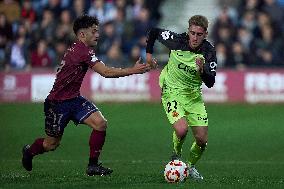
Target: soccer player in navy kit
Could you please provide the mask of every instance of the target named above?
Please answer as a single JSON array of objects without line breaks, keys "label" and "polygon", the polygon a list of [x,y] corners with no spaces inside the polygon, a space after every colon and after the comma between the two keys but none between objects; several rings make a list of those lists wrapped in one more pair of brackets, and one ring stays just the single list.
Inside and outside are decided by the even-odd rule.
[{"label": "soccer player in navy kit", "polygon": [[99,156],[105,141],[107,124],[107,121],[102,114],[94,104],[80,95],[80,88],[84,77],[88,69],[90,68],[104,77],[111,78],[123,77],[134,74],[141,74],[146,72],[150,69],[149,65],[140,63],[140,58],[133,67],[124,69],[109,67],[97,58],[93,49],[97,44],[99,36],[99,23],[98,18],[84,15],[77,18],[74,22],[73,28],[78,40],[67,50],[57,71],[55,82],[52,89],[44,102],[45,124],[45,130],[46,136],[43,138],[37,138],[33,144],[23,146],[22,166],[28,171],[32,171],[32,160],[34,156],[55,150],[59,145],[64,132],[64,129],[71,119],[76,124],[85,124],[89,126],[93,129],[89,139],[90,154],[89,161],[86,172],[88,176],[99,175],[108,175],[112,173],[111,169],[103,167],[98,161]]}]

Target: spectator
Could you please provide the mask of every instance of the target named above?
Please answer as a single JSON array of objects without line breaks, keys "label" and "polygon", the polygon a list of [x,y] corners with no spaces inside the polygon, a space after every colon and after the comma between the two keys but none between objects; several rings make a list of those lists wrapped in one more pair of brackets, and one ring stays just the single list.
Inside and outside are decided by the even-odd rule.
[{"label": "spectator", "polygon": [[116,10],[114,6],[106,6],[106,3],[105,5],[104,0],[93,0],[92,4],[89,10],[88,9],[88,14],[91,16],[95,16],[99,19],[101,24],[106,23],[106,22],[114,20],[116,12]]},{"label": "spectator", "polygon": [[66,45],[65,41],[57,41],[55,44],[55,55],[52,65],[53,67],[57,67],[61,62],[62,59],[64,55],[66,50],[67,50],[67,43]]},{"label": "spectator", "polygon": [[21,11],[21,17],[25,19],[29,20],[29,21],[31,24],[35,22],[36,18],[36,13],[32,7],[32,4],[30,0],[24,0],[23,3],[23,5]]},{"label": "spectator", "polygon": [[16,22],[20,20],[20,6],[18,2],[13,0],[4,0],[0,2],[0,12],[2,12],[6,15],[9,22],[12,23]]},{"label": "spectator", "polygon": [[104,24],[102,28],[102,32],[98,42],[99,45],[97,45],[101,47],[96,51],[99,57],[105,62],[108,62],[105,60],[106,56],[106,55],[109,50],[115,42],[119,42],[120,40],[118,36],[117,36],[115,32],[114,23],[111,21],[109,21]]},{"label": "spectator", "polygon": [[234,40],[234,36],[232,32],[231,34],[231,29],[228,27],[223,26],[223,27],[218,28],[217,34],[217,38],[215,39],[214,40],[215,43],[222,43],[227,47],[225,48],[229,48],[233,42]]},{"label": "spectator", "polygon": [[221,11],[217,17],[217,18],[213,25],[212,30],[212,37],[214,41],[218,41],[218,40],[220,37],[218,32],[219,28],[225,27],[228,28],[230,34],[233,36],[235,32],[236,28],[234,23],[231,18],[229,14],[228,9],[227,7],[223,7],[221,10]]},{"label": "spectator", "polygon": [[[17,30],[16,32],[15,30],[15,35],[17,40],[17,37],[22,37],[26,40],[24,40],[24,44],[25,48],[29,48],[32,42],[32,40],[30,30],[29,25],[30,27],[28,20],[26,23],[25,21],[24,19],[23,23],[19,23]],[[25,49],[25,51],[27,51],[30,49]]]},{"label": "spectator", "polygon": [[72,16],[74,19],[81,15],[85,14],[86,9],[85,8],[85,1],[83,0],[74,0],[73,3],[73,7],[72,5],[71,12]]},{"label": "spectator", "polygon": [[145,5],[144,2],[145,4],[144,0],[134,0],[133,3],[132,7],[131,8],[131,19],[138,19],[141,12],[141,11]]},{"label": "spectator", "polygon": [[225,44],[220,42],[215,45],[216,47],[216,55],[218,62],[218,67],[221,68],[228,67],[232,67],[235,65],[232,65],[230,61],[229,50],[226,46]]},{"label": "spectator", "polygon": [[31,67],[34,68],[44,68],[51,67],[51,59],[48,54],[47,49],[47,44],[45,40],[40,40],[38,43],[37,47],[31,54]]},{"label": "spectator", "polygon": [[[69,44],[73,42],[73,35],[69,36],[73,27],[70,27],[72,18],[83,14],[86,12],[97,15],[100,19],[103,26],[100,42],[103,48],[98,49],[98,55],[103,58],[115,57],[113,50],[119,48],[120,53],[125,61],[126,55],[130,55],[133,45],[135,49],[139,49],[139,54],[143,57],[145,49],[145,39],[148,28],[156,24],[153,20],[157,21],[159,16],[159,10],[156,9],[162,1],[136,0],[133,2],[126,0],[74,0],[70,1],[66,0],[43,0],[39,1],[35,0],[24,0],[20,1],[10,0],[1,1],[0,10],[8,11],[9,17],[13,22],[8,24],[8,27],[0,23],[0,64],[9,66],[13,70],[15,66],[20,68],[21,63],[15,64],[15,58],[17,53],[23,55],[25,64],[23,69],[27,68],[31,65],[35,65],[34,60],[41,57],[35,56],[38,51],[32,50],[40,47],[42,43],[37,41],[45,41],[45,50],[53,66],[57,65],[59,60],[64,54],[66,47],[65,43]],[[24,51],[16,51],[21,45],[20,41],[24,41]],[[13,43],[13,36],[17,36],[17,40]],[[29,64],[29,60],[33,60],[32,64]],[[37,65],[45,65],[45,63],[40,63]],[[13,44],[13,54],[11,48]],[[151,8],[151,11],[145,7]]]},{"label": "spectator", "polygon": [[134,59],[135,60],[139,59],[140,56],[141,58],[141,50],[140,46],[136,45],[134,45],[131,50],[129,59],[131,63]]},{"label": "spectator", "polygon": [[232,62],[231,65],[233,65],[236,69],[241,70],[242,70],[248,66],[251,66],[251,63],[249,55],[245,50],[240,42],[236,41],[232,46],[232,55],[230,57]]},{"label": "spectator", "polygon": [[238,18],[240,19],[244,16],[246,12],[255,12],[255,13],[260,10],[260,8],[262,3],[261,1],[263,0],[241,0],[239,5],[238,8],[238,12],[240,17]]},{"label": "spectator", "polygon": [[56,21],[55,21],[53,13],[49,9],[45,9],[43,12],[43,15],[41,20],[37,23],[37,27],[36,28],[33,32],[33,41],[38,41],[41,39],[43,39],[47,41],[47,43],[52,44],[54,40],[54,36],[53,38],[56,28]]},{"label": "spectator", "polygon": [[126,0],[116,0],[115,3],[116,9],[120,9],[123,13],[125,16],[126,14],[127,4]]},{"label": "spectator", "polygon": [[7,55],[8,57],[8,53],[12,40],[13,34],[12,30],[12,26],[8,21],[6,16],[4,13],[0,13],[0,69],[4,67],[5,62],[8,60]]},{"label": "spectator", "polygon": [[282,7],[278,5],[276,0],[264,0],[264,4],[262,8],[262,10],[263,10],[269,14],[272,20],[272,21],[276,22],[276,24],[281,26],[282,25],[283,25],[284,12],[283,7]]},{"label": "spectator", "polygon": [[249,52],[250,50],[253,39],[253,37],[254,37],[250,31],[243,27],[240,27],[239,29],[238,27],[236,39],[241,45],[244,51]]},{"label": "spectator", "polygon": [[125,27],[126,27],[128,23],[126,22],[124,13],[122,9],[117,9],[116,15],[113,22],[115,30],[115,32],[120,38],[124,35],[125,31]]},{"label": "spectator", "polygon": [[55,40],[64,40],[67,44],[68,45],[72,45],[70,44],[74,41],[75,37],[71,31],[72,31],[72,20],[70,11],[66,9],[67,10],[63,10],[60,15],[60,19],[57,25],[55,32]]},{"label": "spectator", "polygon": [[55,18],[59,18],[62,11],[61,2],[60,0],[48,0],[48,2],[46,6],[45,5],[45,9],[46,9],[50,10],[53,14]]},{"label": "spectator", "polygon": [[118,67],[124,68],[129,66],[128,63],[125,58],[120,49],[120,44],[117,40],[116,42],[112,44],[112,45],[108,50],[106,55],[107,55],[104,62],[106,62],[106,65],[110,67],[115,67],[120,68]]},{"label": "spectator", "polygon": [[249,10],[251,11],[248,11],[244,12],[244,14],[242,18],[240,18],[240,27],[243,27],[247,29],[251,32],[253,32],[256,26],[256,21],[255,16],[256,12]]},{"label": "spectator", "polygon": [[277,66],[280,64],[281,58],[281,51],[283,47],[282,40],[278,38],[275,38],[273,29],[270,25],[266,25],[261,28],[261,38],[255,39],[253,46],[254,48],[254,52],[256,60],[255,65],[260,66],[266,67]]},{"label": "spectator", "polygon": [[159,7],[160,7],[162,2],[164,1],[162,0],[146,0],[145,2],[145,6],[147,7],[150,12],[151,18],[155,24],[159,24],[158,23],[160,20],[162,16],[161,11],[160,13]]},{"label": "spectator", "polygon": [[133,37],[135,41],[137,41],[142,37],[146,37],[148,30],[154,26],[154,23],[150,20],[150,16],[149,11],[148,9],[143,7],[140,11],[139,15],[138,16],[134,21],[133,23],[134,31]]},{"label": "spectator", "polygon": [[17,70],[28,70],[29,68],[27,58],[27,46],[25,43],[25,38],[22,36],[18,36],[15,41],[12,45],[11,50],[10,60],[9,64],[6,65],[6,71]]}]

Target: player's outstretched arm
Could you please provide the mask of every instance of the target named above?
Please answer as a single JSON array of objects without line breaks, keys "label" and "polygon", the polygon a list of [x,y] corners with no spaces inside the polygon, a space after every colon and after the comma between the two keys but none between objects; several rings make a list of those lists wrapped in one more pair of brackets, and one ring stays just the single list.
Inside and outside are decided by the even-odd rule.
[{"label": "player's outstretched arm", "polygon": [[127,76],[134,74],[141,74],[146,72],[150,70],[151,69],[150,65],[141,63],[141,58],[139,58],[139,59],[135,64],[133,67],[127,68],[123,68],[125,69],[119,68],[109,67],[107,66],[102,62],[101,61],[96,63],[91,69],[98,73],[102,76],[108,78],[115,78]]}]

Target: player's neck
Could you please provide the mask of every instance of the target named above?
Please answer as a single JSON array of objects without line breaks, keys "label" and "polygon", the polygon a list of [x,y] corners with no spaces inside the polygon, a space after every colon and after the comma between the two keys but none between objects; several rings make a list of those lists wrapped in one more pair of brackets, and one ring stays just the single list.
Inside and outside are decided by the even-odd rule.
[{"label": "player's neck", "polygon": [[78,38],[78,41],[82,42],[87,48],[88,46],[88,45],[84,39],[80,38]]}]

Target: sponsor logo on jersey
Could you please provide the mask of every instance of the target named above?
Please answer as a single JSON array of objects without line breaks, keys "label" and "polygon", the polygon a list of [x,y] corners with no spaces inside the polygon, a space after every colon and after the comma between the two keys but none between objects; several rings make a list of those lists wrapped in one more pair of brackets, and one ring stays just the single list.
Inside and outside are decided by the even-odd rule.
[{"label": "sponsor logo on jersey", "polygon": [[209,63],[210,69],[211,70],[209,71],[216,72],[217,64],[216,62],[211,62]]},{"label": "sponsor logo on jersey", "polygon": [[179,65],[178,63],[178,68],[185,71],[185,72],[193,74],[196,74],[197,71],[195,71],[197,70],[192,67],[186,65],[182,63],[180,63]]},{"label": "sponsor logo on jersey", "polygon": [[208,119],[209,118],[205,117],[198,116],[198,120],[203,120],[206,124],[208,120]]},{"label": "sponsor logo on jersey", "polygon": [[99,59],[94,55],[90,56],[92,57],[91,61],[94,62],[95,62]]}]

